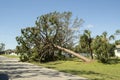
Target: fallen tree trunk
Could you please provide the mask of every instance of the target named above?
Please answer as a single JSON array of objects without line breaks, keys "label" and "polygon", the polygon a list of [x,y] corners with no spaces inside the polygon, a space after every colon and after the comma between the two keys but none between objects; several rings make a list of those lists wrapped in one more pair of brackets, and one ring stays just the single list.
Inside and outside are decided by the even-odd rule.
[{"label": "fallen tree trunk", "polygon": [[73,55],[81,59],[86,62],[90,62],[91,60],[83,56],[82,56],[78,53],[72,51],[68,49],[61,47],[57,45],[54,45],[54,47],[58,48],[58,49],[68,53]]}]

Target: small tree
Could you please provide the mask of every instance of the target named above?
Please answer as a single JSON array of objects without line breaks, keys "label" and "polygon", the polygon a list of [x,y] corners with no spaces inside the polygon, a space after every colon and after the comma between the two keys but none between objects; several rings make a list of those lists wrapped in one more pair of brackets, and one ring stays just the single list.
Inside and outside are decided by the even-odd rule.
[{"label": "small tree", "polygon": [[115,34],[118,35],[120,35],[120,30],[116,30]]},{"label": "small tree", "polygon": [[101,62],[106,63],[107,63],[109,59],[110,55],[109,53],[110,51],[110,45],[109,41],[110,39],[114,39],[114,37],[112,34],[108,39],[107,34],[107,32],[103,32],[103,34],[99,36],[95,36],[97,37],[93,40],[92,46],[93,50],[93,54],[94,52],[98,60],[99,59]]},{"label": "small tree", "polygon": [[116,45],[120,45],[120,40],[116,40],[115,43]]},{"label": "small tree", "polygon": [[5,44],[4,43],[0,43],[0,52],[3,52],[5,49]]}]

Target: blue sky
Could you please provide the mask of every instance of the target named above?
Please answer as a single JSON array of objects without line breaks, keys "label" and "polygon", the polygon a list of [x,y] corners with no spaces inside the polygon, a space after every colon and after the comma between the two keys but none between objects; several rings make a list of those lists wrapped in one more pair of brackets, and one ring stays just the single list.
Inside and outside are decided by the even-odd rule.
[{"label": "blue sky", "polygon": [[[37,17],[44,14],[55,11],[62,12],[66,11],[70,11],[73,13],[73,17],[77,17],[81,18],[86,22],[83,24],[84,28],[89,28],[92,32],[93,37],[94,36],[98,34],[100,34],[104,31],[106,31],[110,34],[112,34],[118,29],[120,29],[120,0],[0,0],[0,42],[2,42],[6,44],[6,49],[13,49],[16,47],[17,43],[15,39],[16,36],[20,35],[20,31],[22,27],[23,28],[30,26],[34,26],[34,23]],[[83,28],[81,28],[81,32],[82,30]],[[118,39],[120,39],[119,36]]]}]

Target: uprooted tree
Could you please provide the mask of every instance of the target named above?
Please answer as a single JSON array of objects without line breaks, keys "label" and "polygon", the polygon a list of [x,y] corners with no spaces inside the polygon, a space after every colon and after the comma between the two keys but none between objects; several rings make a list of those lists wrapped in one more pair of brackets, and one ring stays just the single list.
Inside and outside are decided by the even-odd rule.
[{"label": "uprooted tree", "polygon": [[83,22],[83,21],[81,18],[80,20],[77,18],[72,21],[71,16],[72,15],[71,12],[65,12],[61,13],[57,12],[51,12],[53,13],[46,14],[39,17],[37,19],[34,27],[29,27],[22,29],[21,30],[21,36],[17,36],[16,39],[19,45],[16,48],[17,52],[21,54],[20,58],[22,61],[33,60],[42,62],[51,61],[63,58],[62,51],[63,51],[71,55],[73,55],[87,62],[90,61],[90,60],[85,57],[82,56],[77,53],[74,52],[70,50],[71,48],[74,44],[74,40],[76,37],[78,31]]}]

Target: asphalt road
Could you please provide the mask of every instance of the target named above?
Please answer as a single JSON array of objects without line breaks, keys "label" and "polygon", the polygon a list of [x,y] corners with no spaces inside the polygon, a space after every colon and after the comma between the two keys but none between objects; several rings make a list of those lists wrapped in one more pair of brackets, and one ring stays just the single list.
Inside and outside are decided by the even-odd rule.
[{"label": "asphalt road", "polygon": [[88,80],[85,78],[81,77],[74,75],[73,75],[66,73],[60,72],[56,70],[46,68],[39,66],[34,65],[29,63],[21,62],[20,62],[16,59],[7,58],[3,56],[0,56],[0,80]]}]

